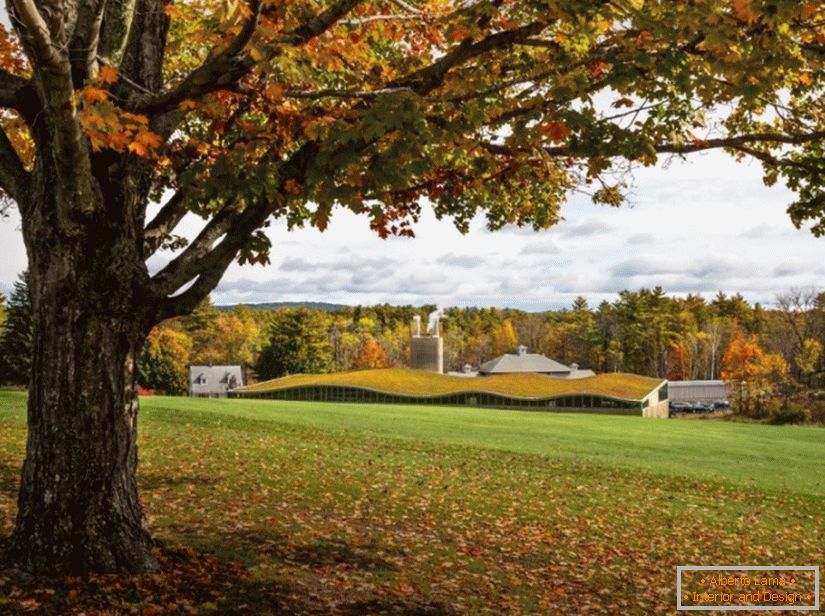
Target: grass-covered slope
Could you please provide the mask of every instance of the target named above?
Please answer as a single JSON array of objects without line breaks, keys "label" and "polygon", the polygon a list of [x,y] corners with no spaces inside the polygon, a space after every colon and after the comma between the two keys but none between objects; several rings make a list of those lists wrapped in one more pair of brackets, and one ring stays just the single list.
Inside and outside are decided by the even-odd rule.
[{"label": "grass-covered slope", "polygon": [[544,398],[562,395],[581,394],[596,394],[631,400],[640,400],[659,384],[662,380],[629,374],[609,373],[581,379],[564,379],[538,374],[513,374],[471,378],[446,375],[404,368],[387,368],[318,375],[298,374],[260,383],[237,390],[241,392],[262,392],[311,385],[331,385],[361,387],[389,393],[419,396],[438,395],[472,391],[493,393],[524,398]]},{"label": "grass-covered slope", "polygon": [[[102,578],[35,581],[0,567],[0,614],[146,614],[360,616],[365,614],[467,616],[653,616],[675,614],[675,566],[687,564],[825,564],[825,429],[702,421],[649,422],[644,418],[519,412],[498,413],[460,408],[150,397],[141,399],[139,484],[149,526],[158,539],[179,552],[159,574],[137,578]],[[13,526],[17,485],[25,444],[25,395],[0,392],[0,545]]]}]

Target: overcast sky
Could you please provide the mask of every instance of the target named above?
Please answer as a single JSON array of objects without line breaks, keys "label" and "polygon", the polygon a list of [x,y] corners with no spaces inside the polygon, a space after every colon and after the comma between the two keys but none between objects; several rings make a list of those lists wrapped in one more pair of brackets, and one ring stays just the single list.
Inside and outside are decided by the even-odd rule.
[{"label": "overcast sky", "polygon": [[[428,210],[416,229],[417,238],[381,240],[369,230],[367,220],[341,211],[335,213],[328,232],[306,229],[289,232],[278,222],[268,231],[275,247],[271,266],[232,266],[212,297],[218,304],[275,301],[322,301],[347,304],[372,303],[506,306],[534,310],[569,306],[578,294],[595,304],[602,299],[614,300],[618,291],[660,285],[670,294],[698,293],[710,298],[719,290],[742,293],[748,300],[771,304],[778,292],[794,287],[825,286],[825,240],[794,228],[784,210],[794,197],[783,187],[764,188],[758,164],[737,163],[720,152],[692,156],[685,161],[638,171],[629,204],[618,209],[593,205],[586,196],[573,196],[562,212],[565,220],[550,230],[538,233],[516,228],[490,233],[479,218],[468,235],[461,236],[448,221],[436,221]],[[27,263],[17,218],[0,221],[0,288],[6,290]],[[163,261],[156,258],[151,265],[155,270]]]}]

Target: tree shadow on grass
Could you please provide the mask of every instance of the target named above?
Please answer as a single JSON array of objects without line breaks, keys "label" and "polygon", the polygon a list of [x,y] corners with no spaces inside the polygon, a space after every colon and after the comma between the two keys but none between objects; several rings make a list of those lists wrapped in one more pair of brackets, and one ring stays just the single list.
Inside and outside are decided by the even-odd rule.
[{"label": "tree shadow on grass", "polygon": [[312,573],[316,571],[320,579],[329,579],[330,569],[353,573],[353,577],[363,577],[364,572],[375,575],[377,579],[385,579],[399,571],[399,566],[386,558],[401,554],[380,554],[378,546],[371,544],[351,544],[341,538],[323,537],[311,543],[293,544],[283,535],[267,531],[246,529],[219,533],[210,540],[216,543],[211,546],[209,541],[200,543],[210,551],[215,547],[228,544],[245,552],[240,554],[242,560],[262,562],[284,571],[283,566],[308,575],[301,581],[281,577],[276,588],[271,582],[251,579],[237,588],[230,598],[235,605],[252,604],[254,597],[265,596],[274,590],[283,610],[283,614],[333,614],[341,616],[359,616],[367,614],[384,614],[396,616],[450,616],[456,613],[443,604],[423,597],[403,598],[395,596],[382,596],[379,588],[369,594],[347,589],[346,583],[339,588],[324,587],[322,583],[313,579]]},{"label": "tree shadow on grass", "polygon": [[[348,597],[345,589],[302,586],[288,577],[277,581],[255,579],[246,568],[238,563],[221,560],[209,553],[178,546],[166,546],[160,541],[154,552],[162,568],[156,573],[137,576],[95,575],[57,579],[31,576],[15,569],[5,556],[5,540],[0,537],[0,614],[66,615],[161,614],[191,614],[234,615],[359,616],[370,614],[397,616],[454,616],[458,614],[439,603],[427,600],[377,596]],[[309,545],[299,553],[307,562],[322,563],[344,559],[349,553],[336,542],[334,548],[321,541],[316,555]]]},{"label": "tree shadow on grass", "polygon": [[150,491],[163,488],[170,488],[189,485],[200,486],[216,485],[218,481],[216,478],[193,475],[153,473],[139,476],[139,490],[141,493],[145,491]]},{"label": "tree shadow on grass", "polygon": [[312,544],[291,545],[282,537],[268,533],[253,531],[242,531],[227,534],[224,540],[258,546],[257,552],[268,556],[270,560],[296,566],[315,568],[343,565],[362,570],[389,572],[398,571],[397,566],[374,553],[378,546],[370,544],[353,546],[343,540],[334,538],[323,538]]}]

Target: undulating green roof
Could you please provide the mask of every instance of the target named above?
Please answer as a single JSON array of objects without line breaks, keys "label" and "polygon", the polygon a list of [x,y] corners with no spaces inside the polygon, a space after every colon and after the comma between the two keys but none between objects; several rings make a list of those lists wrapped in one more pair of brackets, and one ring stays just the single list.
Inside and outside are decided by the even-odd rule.
[{"label": "undulating green roof", "polygon": [[292,375],[244,387],[235,391],[252,393],[286,389],[300,386],[327,385],[361,387],[388,393],[418,396],[439,395],[463,392],[486,392],[524,398],[545,398],[570,394],[601,395],[630,400],[641,400],[661,383],[661,379],[622,373],[608,373],[580,379],[566,379],[538,374],[523,373],[475,377],[452,376],[405,368],[386,368],[327,374],[302,374]]}]

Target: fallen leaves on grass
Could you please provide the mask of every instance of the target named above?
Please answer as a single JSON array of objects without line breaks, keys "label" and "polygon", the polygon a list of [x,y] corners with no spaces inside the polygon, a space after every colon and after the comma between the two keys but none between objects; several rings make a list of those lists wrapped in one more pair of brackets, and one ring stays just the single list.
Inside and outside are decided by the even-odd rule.
[{"label": "fallen leaves on grass", "polygon": [[158,548],[153,552],[161,565],[158,573],[137,576],[95,575],[57,579],[32,576],[4,565],[0,572],[0,614],[60,615],[71,616],[101,616],[115,614],[154,616],[162,614],[217,614],[220,602],[250,580],[250,574],[238,563],[226,562],[188,548]]},{"label": "fallen leaves on grass", "polygon": [[[425,615],[644,615],[673,613],[676,565],[763,561],[820,564],[825,562],[821,498],[741,488],[717,478],[699,481],[543,455],[530,455],[372,435],[306,429],[283,423],[257,421],[214,412],[172,408],[144,414],[141,435],[140,490],[153,532],[168,544],[186,547],[159,550],[160,573],[132,578],[102,576],[56,582],[0,571],[0,612],[99,616],[156,614]],[[26,422],[0,420],[0,534],[11,532],[17,476],[23,449]]]}]

